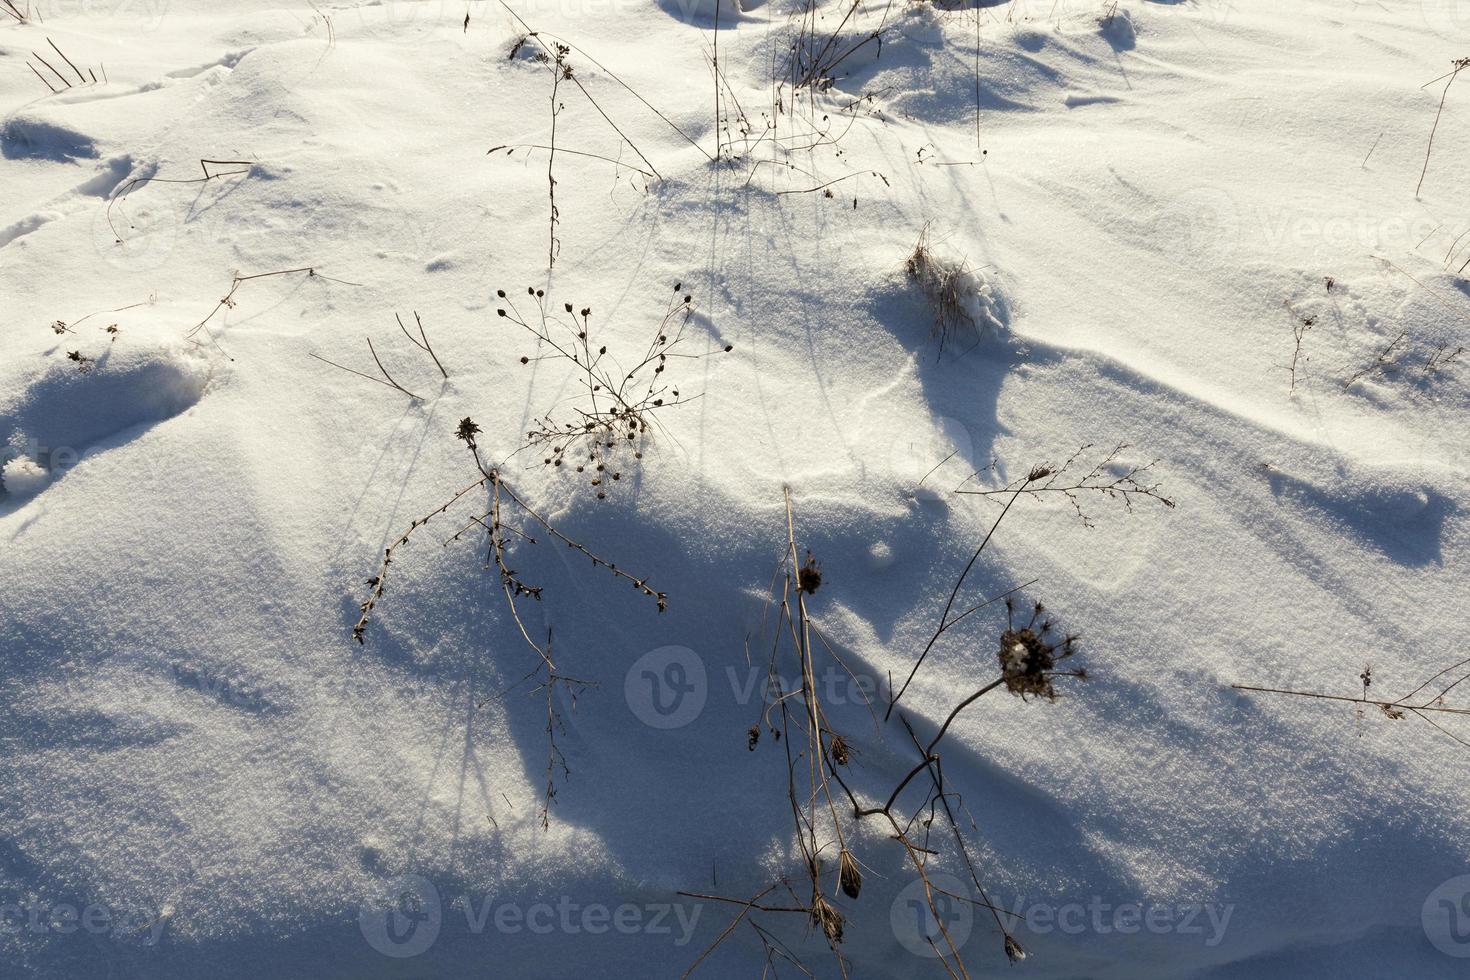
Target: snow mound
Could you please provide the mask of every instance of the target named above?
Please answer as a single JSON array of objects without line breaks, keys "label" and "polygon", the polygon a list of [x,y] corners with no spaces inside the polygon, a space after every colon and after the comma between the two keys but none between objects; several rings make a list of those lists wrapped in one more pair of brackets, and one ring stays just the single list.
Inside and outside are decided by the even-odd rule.
[{"label": "snow mound", "polygon": [[33,496],[41,490],[49,482],[50,476],[46,470],[28,457],[20,456],[5,463],[0,470],[0,490],[14,497],[23,498]]},{"label": "snow mound", "polygon": [[5,488],[10,495],[35,494],[55,476],[70,469],[86,459],[128,441],[147,426],[177,415],[199,402],[211,374],[207,358],[175,346],[153,346],[131,343],[124,337],[94,358],[58,347],[49,364],[36,376],[19,384],[19,395],[0,404],[0,443],[7,457]]}]

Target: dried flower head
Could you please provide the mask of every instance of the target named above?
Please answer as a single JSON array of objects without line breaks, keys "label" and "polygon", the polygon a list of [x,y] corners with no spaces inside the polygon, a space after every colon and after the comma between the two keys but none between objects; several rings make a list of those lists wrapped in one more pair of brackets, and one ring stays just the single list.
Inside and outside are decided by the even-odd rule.
[{"label": "dried flower head", "polygon": [[1059,643],[1053,640],[1051,620],[1042,618],[1046,608],[1039,602],[1035,602],[1029,621],[1018,630],[1014,624],[1014,603],[1007,599],[1008,627],[1001,636],[997,655],[1006,689],[1023,699],[1030,694],[1054,701],[1057,695],[1052,680],[1059,675],[1085,679],[1085,672],[1080,670],[1057,670],[1057,663],[1074,655],[1078,635],[1066,634]]},{"label": "dried flower head", "polygon": [[797,579],[799,591],[811,594],[818,590],[823,582],[819,564],[808,550],[806,562],[798,571]]},{"label": "dried flower head", "polygon": [[475,446],[475,436],[482,431],[478,425],[470,417],[466,417],[459,422],[456,434],[457,438],[465,442],[471,446]]}]

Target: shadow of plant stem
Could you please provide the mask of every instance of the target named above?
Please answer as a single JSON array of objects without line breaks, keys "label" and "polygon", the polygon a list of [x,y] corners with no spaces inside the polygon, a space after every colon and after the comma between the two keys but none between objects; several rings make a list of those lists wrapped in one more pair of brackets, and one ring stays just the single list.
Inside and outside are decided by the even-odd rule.
[{"label": "shadow of plant stem", "polygon": [[425,516],[413,521],[407,530],[386,547],[377,574],[365,582],[372,590],[360,606],[360,617],[352,629],[353,638],[363,645],[372,614],[384,594],[389,566],[394,562],[396,552],[410,541],[415,532],[436,517],[445,514],[464,497],[477,489],[490,488],[489,508],[483,513],[475,514],[440,546],[445,547],[477,529],[485,531],[487,549],[486,566],[497,569],[506,607],[520,635],[539,659],[534,669],[497,696],[481,701],[479,708],[530,681],[539,681],[530,693],[545,693],[548,746],[545,792],[541,810],[542,828],[549,826],[549,809],[556,795],[555,776],[558,768],[567,776],[571,772],[556,742],[557,733],[564,730],[555,699],[557,687],[562,687],[574,709],[578,693],[596,684],[560,672],[553,656],[552,629],[548,627],[544,644],[533,638],[522,617],[518,603],[528,598],[540,602],[544,587],[528,584],[510,564],[512,536],[532,546],[538,541],[523,529],[525,522],[513,523],[506,514],[513,510],[557,540],[589,559],[595,568],[602,568],[654,599],[660,613],[667,608],[666,594],[652,589],[645,580],[596,555],[580,543],[558,530],[547,518],[528,504],[507,482],[497,469],[486,466],[475,437],[482,431],[468,416],[459,423],[456,435],[469,449],[481,476]]}]

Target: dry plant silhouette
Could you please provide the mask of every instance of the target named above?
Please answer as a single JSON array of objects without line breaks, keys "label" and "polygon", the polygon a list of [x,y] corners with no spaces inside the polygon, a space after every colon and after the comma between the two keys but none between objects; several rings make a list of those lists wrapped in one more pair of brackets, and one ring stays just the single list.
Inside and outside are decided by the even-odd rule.
[{"label": "dry plant silhouette", "polygon": [[988,286],[964,260],[936,254],[926,226],[921,232],[913,250],[905,261],[905,270],[910,279],[923,293],[933,315],[933,335],[937,340],[941,357],[948,342],[963,337],[979,338],[987,329],[999,330],[1002,326],[990,311],[985,301],[988,297]]},{"label": "dry plant silhouette", "polygon": [[1365,708],[1375,708],[1386,720],[1399,721],[1412,715],[1461,745],[1470,747],[1470,740],[1449,730],[1435,720],[1434,716],[1451,717],[1470,717],[1470,707],[1455,706],[1446,700],[1449,695],[1470,679],[1470,659],[1463,659],[1431,676],[1405,695],[1391,700],[1369,697],[1375,679],[1371,664],[1365,665],[1359,676],[1362,692],[1357,696],[1236,684],[1230,686],[1235,690],[1304,699],[1353,704],[1361,721]]},{"label": "dry plant silhouette", "polygon": [[415,521],[385,548],[376,573],[366,581],[370,593],[359,605],[360,616],[352,628],[352,637],[363,646],[374,611],[384,596],[390,567],[417,531],[448,512],[475,490],[488,490],[488,507],[471,511],[468,520],[440,544],[443,549],[469,535],[484,532],[486,547],[485,567],[495,569],[508,614],[522,640],[537,654],[534,668],[504,693],[534,680],[533,693],[545,694],[548,758],[541,818],[543,827],[549,826],[550,808],[556,795],[556,772],[571,772],[556,742],[563,725],[554,699],[558,688],[566,693],[574,708],[577,694],[594,684],[561,672],[554,658],[552,628],[548,627],[544,641],[534,637],[521,615],[520,603],[527,599],[538,602],[543,598],[543,586],[530,584],[512,564],[515,545],[535,546],[540,532],[584,556],[591,565],[630,585],[655,602],[659,613],[667,609],[667,594],[653,589],[645,579],[596,554],[561,531],[507,482],[499,470],[486,464],[477,441],[482,429],[468,416],[457,425],[456,436],[471,453],[480,477],[451,495],[444,503]]},{"label": "dry plant silhouette", "polygon": [[[693,314],[692,296],[675,283],[672,295],[646,346],[625,368],[608,346],[596,340],[592,307],[564,303],[559,311],[548,302],[544,289],[526,288],[535,310],[525,316],[503,289],[496,294],[505,304],[496,314],[530,333],[537,341],[538,352],[520,357],[522,365],[548,360],[568,364],[579,394],[568,404],[539,418],[522,449],[541,453],[544,465],[585,474],[599,499],[605,499],[609,483],[621,480],[624,455],[640,460],[644,446],[662,411],[692,401],[666,373],[678,360],[698,360],[710,355],[681,352]],[[729,353],[734,347],[725,343],[716,353]]]},{"label": "dry plant silhouette", "polygon": [[1447,79],[1437,110],[1427,143],[1425,157],[1420,179],[1416,187],[1416,199],[1422,189],[1427,172],[1437,129],[1450,88],[1460,72],[1470,67],[1470,58],[1461,58],[1451,62],[1451,71],[1444,75],[1425,83],[1421,88],[1425,87],[1441,80]]},{"label": "dry plant silhouette", "polygon": [[[415,400],[420,400],[420,397],[397,382],[388,371],[379,357],[370,337],[366,341],[371,355],[382,377],[376,377],[345,366],[314,353],[309,356],[346,372],[376,383],[384,385],[400,392]],[[430,345],[420,316],[415,310],[413,314],[420,337],[415,338],[405,325],[400,315],[395,313],[395,318],[401,331],[412,344],[429,355],[445,381],[450,377]]]},{"label": "dry plant silhouette", "polygon": [[[1082,507],[1083,496],[1090,493],[1118,501],[1131,513],[1134,504],[1151,500],[1169,508],[1175,507],[1175,502],[1161,493],[1161,482],[1149,482],[1158,459],[1145,464],[1122,463],[1122,458],[1130,444],[1120,442],[1111,450],[1102,454],[1089,464],[1083,460],[1095,447],[1092,443],[1081,446],[1058,466],[1048,464],[1034,468],[1024,477],[995,488],[969,488],[967,484],[981,474],[972,472],[954,492],[963,495],[1003,498],[1006,510],[1019,494],[1037,498],[1050,494],[1060,495],[1071,505],[1078,519],[1086,526],[1093,526],[1093,518]],[[996,472],[999,462],[993,462],[984,472]]]},{"label": "dry plant silhouette", "polygon": [[[505,0],[496,0],[523,31],[509,50],[508,60],[514,60],[528,44],[535,46],[534,60],[548,68],[551,82],[549,97],[550,112],[549,139],[546,144],[525,143],[497,146],[486,152],[489,156],[502,151],[509,155],[517,149],[544,150],[548,153],[547,171],[549,220],[548,225],[548,271],[553,268],[561,250],[561,240],[557,231],[561,220],[556,200],[555,164],[558,152],[609,161],[621,168],[627,167],[659,182],[664,179],[658,169],[589,89],[578,73],[577,60],[591,65],[635,99],[673,131],[709,158],[708,152],[665,114],[613,72],[579,46],[555,34],[536,30]],[[641,162],[641,167],[633,166],[597,153],[564,149],[559,145],[558,120],[566,105],[561,100],[562,86],[568,83],[575,88]]]},{"label": "dry plant silhouette", "polygon": [[222,354],[224,353],[213,333],[208,328],[208,324],[223,310],[234,309],[237,304],[235,296],[245,285],[269,278],[298,275],[304,276],[307,280],[318,280],[352,286],[360,286],[361,284],[327,276],[310,266],[248,275],[242,275],[237,271],[233,273],[229,290],[218,300],[216,305],[206,316],[187,331],[184,337],[199,346],[204,346],[193,339],[201,332],[205,333],[213,347]]},{"label": "dry plant silhouette", "polygon": [[[104,213],[108,226],[114,237],[115,244],[122,244],[124,240],[113,219],[114,207],[120,204],[137,188],[150,183],[188,184],[205,183],[233,176],[248,176],[254,166],[253,161],[201,159],[199,161],[203,173],[202,177],[186,178],[166,178],[154,176],[136,177],[125,182],[110,196]],[[230,167],[236,169],[216,170],[212,167]]]},{"label": "dry plant silhouette", "polygon": [[1291,360],[1286,368],[1290,379],[1289,392],[1294,394],[1298,384],[1298,374],[1299,368],[1304,371],[1307,359],[1303,347],[1306,334],[1315,324],[1316,316],[1300,313],[1291,307],[1290,300],[1283,300],[1283,306],[1291,313],[1294,344]]},{"label": "dry plant silhouette", "polygon": [[[687,891],[680,895],[732,905],[737,911],[729,924],[689,967],[689,975],[744,923],[758,935],[771,969],[779,958],[812,975],[797,955],[762,924],[764,915],[796,915],[824,937],[844,977],[850,968],[840,946],[862,889],[864,861],[855,849],[855,824],[873,817],[884,823],[918,877],[938,936],[925,936],[942,968],[951,978],[970,975],[938,906],[951,899],[990,911],[1000,934],[1002,952],[1014,963],[1027,955],[988,896],[975,856],[975,845],[962,828],[958,813],[967,812],[960,794],[947,783],[939,747],[958,715],[998,688],[1022,699],[1056,700],[1059,680],[1085,680],[1086,672],[1071,665],[1079,637],[1071,633],[1060,635],[1044,604],[1035,601],[1019,614],[1014,596],[1033,582],[954,610],[970,573],[1013,504],[1023,495],[1063,494],[1074,503],[1084,492],[1113,496],[1127,504],[1137,495],[1169,504],[1156,490],[1135,480],[1145,466],[1107,480],[1100,464],[1079,480],[1059,479],[1065,467],[1033,466],[1024,479],[997,492],[1008,495],[1002,510],[956,580],[936,628],[901,688],[890,696],[885,723],[939,639],[978,611],[1004,602],[1007,622],[995,641],[998,676],[958,701],[931,736],[921,738],[913,722],[901,712],[898,718],[918,760],[879,803],[853,789],[855,754],[848,735],[837,728],[822,701],[816,662],[825,657],[850,676],[852,672],[809,613],[807,598],[824,586],[824,570],[814,555],[799,548],[791,492],[786,489],[787,545],[768,605],[775,613],[766,668],[771,696],[756,724],[746,732],[746,747],[755,751],[766,731],[785,753],[787,800],[801,865],[799,875],[779,877],[749,898]],[[929,870],[947,858],[962,866],[975,895],[955,894],[935,884]],[[796,690],[784,689],[782,678],[800,677]],[[950,844],[933,839],[935,821]],[[972,816],[967,821],[973,835],[980,832]],[[874,729],[881,738],[883,727],[873,714]],[[794,660],[795,672],[781,669]],[[918,780],[917,792],[904,795]]]},{"label": "dry plant silhouette", "polygon": [[[151,305],[156,301],[156,295],[150,295],[148,299],[119,307],[106,310],[95,311],[69,322],[57,319],[48,326],[55,334],[59,336],[69,333],[75,335],[77,327],[94,317],[112,314]],[[114,340],[118,332],[117,324],[111,324],[101,329],[113,335]]]},{"label": "dry plant silhouette", "polygon": [[[79,84],[83,86],[108,82],[105,67],[99,64],[98,69],[88,68],[85,74],[49,37],[46,43],[50,46],[59,63],[64,63],[76,76]],[[27,60],[27,67],[55,94],[75,87],[67,74],[59,71],[39,53],[31,50],[31,55],[54,77],[62,84],[62,88],[57,88],[49,78]],[[5,6],[0,9],[14,18],[17,23],[27,23],[29,19],[28,14],[20,11],[10,1],[6,0]],[[98,73],[100,69],[102,76],[99,80]]]}]

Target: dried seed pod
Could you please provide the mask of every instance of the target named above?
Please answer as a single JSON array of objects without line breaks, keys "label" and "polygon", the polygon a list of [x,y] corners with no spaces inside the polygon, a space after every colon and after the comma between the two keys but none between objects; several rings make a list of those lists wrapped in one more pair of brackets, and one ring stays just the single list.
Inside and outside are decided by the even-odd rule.
[{"label": "dried seed pod", "polygon": [[842,941],[844,921],[843,917],[823,896],[817,895],[814,899],[811,911],[811,919],[814,924],[820,927],[830,943],[837,944]]},{"label": "dried seed pod", "polygon": [[843,848],[839,855],[839,882],[843,893],[852,899],[857,899],[861,890],[862,880],[861,872],[855,859],[849,850]]}]

